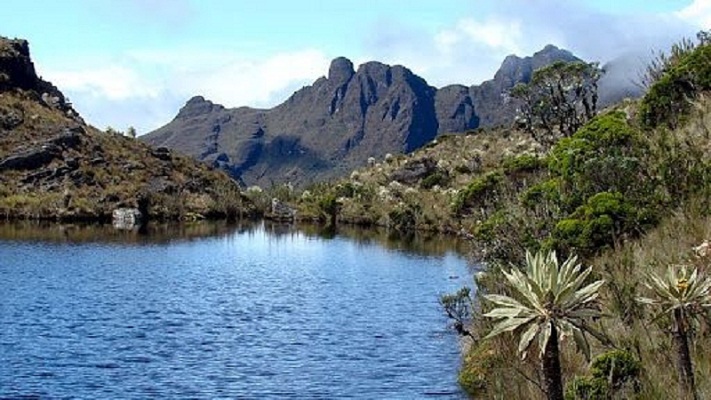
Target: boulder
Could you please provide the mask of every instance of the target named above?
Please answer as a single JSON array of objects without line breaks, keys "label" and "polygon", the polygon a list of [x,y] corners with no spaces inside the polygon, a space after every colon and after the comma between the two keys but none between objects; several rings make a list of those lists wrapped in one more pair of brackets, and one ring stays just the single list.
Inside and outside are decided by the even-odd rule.
[{"label": "boulder", "polygon": [[296,210],[285,203],[274,197],[271,204],[271,216],[273,219],[285,221],[293,221],[296,215]]},{"label": "boulder", "polygon": [[140,225],[143,221],[143,215],[139,209],[135,208],[119,208],[112,211],[113,222],[113,226],[117,229],[132,229]]},{"label": "boulder", "polygon": [[418,160],[414,160],[409,162],[401,168],[393,172],[390,177],[390,181],[396,181],[405,184],[411,185],[416,183],[420,180],[430,175],[437,170],[437,164],[432,158],[423,158]]},{"label": "boulder", "polygon": [[7,157],[0,161],[0,171],[7,170],[30,170],[39,168],[49,163],[61,154],[61,149],[55,145],[51,144],[47,144],[38,149],[32,149],[20,154]]}]

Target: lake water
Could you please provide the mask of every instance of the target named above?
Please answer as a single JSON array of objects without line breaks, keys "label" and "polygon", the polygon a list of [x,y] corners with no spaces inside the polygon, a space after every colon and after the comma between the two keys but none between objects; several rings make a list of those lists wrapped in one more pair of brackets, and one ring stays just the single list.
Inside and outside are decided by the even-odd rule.
[{"label": "lake water", "polygon": [[0,398],[47,399],[237,398],[368,399],[464,398],[455,380],[460,359],[458,341],[437,303],[438,296],[470,283],[466,261],[451,248],[451,240],[398,241],[376,233],[353,232],[333,235],[263,224],[246,226],[200,225],[184,228],[158,227],[148,234],[115,231],[110,228],[50,226],[40,229],[0,224]]}]

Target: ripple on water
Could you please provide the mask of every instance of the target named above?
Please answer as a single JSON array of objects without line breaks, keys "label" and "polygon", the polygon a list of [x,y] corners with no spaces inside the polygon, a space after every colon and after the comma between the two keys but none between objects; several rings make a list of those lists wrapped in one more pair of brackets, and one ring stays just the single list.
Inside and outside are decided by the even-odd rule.
[{"label": "ripple on water", "polygon": [[406,399],[423,398],[464,398],[456,383],[458,360],[456,337],[443,330],[446,322],[437,305],[437,295],[459,288],[467,275],[464,261],[452,253],[432,256],[385,249],[376,244],[351,241],[340,237],[328,240],[297,233],[277,237],[260,230],[198,240],[161,243],[50,243],[39,241],[0,241],[0,286],[0,327],[0,398],[129,398],[291,398],[295,399],[370,398]]}]

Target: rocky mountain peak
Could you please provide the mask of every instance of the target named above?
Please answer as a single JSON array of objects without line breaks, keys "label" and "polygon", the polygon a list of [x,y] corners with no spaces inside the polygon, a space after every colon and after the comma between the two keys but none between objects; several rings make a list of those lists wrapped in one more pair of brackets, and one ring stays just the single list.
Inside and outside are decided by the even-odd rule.
[{"label": "rocky mountain peak", "polygon": [[26,90],[35,89],[37,85],[38,79],[35,69],[30,57],[29,45],[26,40],[15,39],[11,40],[0,36],[0,90],[5,90],[11,88],[18,88]]},{"label": "rocky mountain peak", "polygon": [[354,67],[352,62],[348,59],[344,57],[338,57],[331,62],[328,75],[328,80],[337,86],[341,86],[349,81],[355,73]]},{"label": "rocky mountain peak", "polygon": [[186,102],[186,103],[180,110],[176,118],[187,119],[197,116],[210,113],[214,111],[224,110],[224,107],[222,105],[216,104],[211,101],[207,100],[202,96],[194,96]]},{"label": "rocky mountain peak", "polygon": [[530,57],[508,56],[494,78],[477,86],[452,85],[438,90],[404,66],[371,61],[359,65],[356,70],[349,59],[340,56],[331,62],[327,75],[297,91],[283,103],[271,109],[261,110],[246,108],[226,109],[199,96],[190,100],[170,124],[140,138],[155,146],[167,146],[187,153],[205,162],[220,166],[248,185],[257,184],[267,186],[281,182],[291,182],[297,186],[344,175],[365,164],[370,157],[381,159],[388,153],[396,154],[413,151],[443,133],[457,132],[512,123],[517,105],[507,99],[507,93],[516,83],[529,81],[535,66],[560,60],[576,59],[570,53],[552,46],[548,46]]}]

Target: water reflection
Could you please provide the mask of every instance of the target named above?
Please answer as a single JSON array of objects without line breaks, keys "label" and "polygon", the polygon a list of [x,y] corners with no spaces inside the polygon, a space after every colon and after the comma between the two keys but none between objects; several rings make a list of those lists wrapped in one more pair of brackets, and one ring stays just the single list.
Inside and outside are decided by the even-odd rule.
[{"label": "water reflection", "polygon": [[129,230],[115,228],[109,224],[58,223],[43,221],[21,221],[0,223],[0,240],[15,241],[37,241],[61,243],[112,243],[135,244],[158,244],[207,238],[223,238],[244,233],[253,233],[262,230],[273,240],[303,236],[327,240],[342,237],[363,245],[377,244],[388,249],[408,252],[423,255],[437,255],[442,256],[449,252],[468,254],[469,243],[456,237],[421,232],[406,234],[381,228],[367,229],[346,225],[339,226],[335,229],[313,224],[300,224],[296,225],[266,221],[245,220],[231,223],[223,221],[201,221],[186,223],[162,223],[152,222],[141,228],[137,227]]}]

